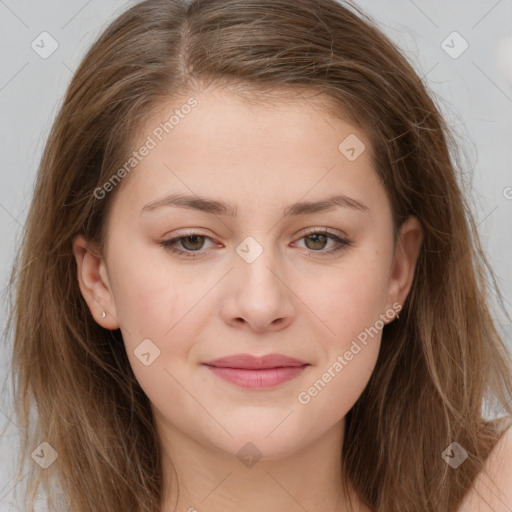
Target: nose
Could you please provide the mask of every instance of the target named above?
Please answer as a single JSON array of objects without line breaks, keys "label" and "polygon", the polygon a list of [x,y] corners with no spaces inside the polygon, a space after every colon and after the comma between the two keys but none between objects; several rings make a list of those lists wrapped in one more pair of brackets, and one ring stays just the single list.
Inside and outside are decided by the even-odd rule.
[{"label": "nose", "polygon": [[229,272],[225,286],[225,295],[222,304],[221,313],[225,322],[234,327],[241,329],[245,328],[260,333],[267,331],[278,331],[287,327],[292,323],[296,313],[296,309],[293,302],[293,283],[288,282],[291,277],[283,271],[271,249],[266,249],[253,261],[236,255],[233,269]]}]

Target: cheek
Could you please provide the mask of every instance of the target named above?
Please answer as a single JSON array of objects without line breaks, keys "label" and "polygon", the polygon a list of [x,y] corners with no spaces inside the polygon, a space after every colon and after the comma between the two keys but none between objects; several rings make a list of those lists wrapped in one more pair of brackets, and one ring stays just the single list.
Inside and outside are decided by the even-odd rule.
[{"label": "cheek", "polygon": [[347,351],[334,354],[323,368],[318,369],[304,388],[300,390],[296,398],[301,416],[311,429],[324,429],[342,419],[350,410],[358,400],[367,384],[374,370],[378,355],[380,343],[380,334],[365,346],[356,341],[358,348],[353,345],[349,351],[352,355],[350,360],[346,357]]},{"label": "cheek", "polygon": [[299,408],[303,408],[303,418],[306,423],[310,422],[310,429],[318,428],[317,418],[322,418],[322,426],[333,424],[345,416],[358,399],[366,386],[375,368],[379,353],[383,323],[380,318],[384,312],[386,293],[383,279],[378,273],[366,272],[369,267],[361,267],[360,271],[354,271],[343,276],[329,289],[328,300],[317,306],[324,308],[326,322],[332,333],[321,340],[322,355],[314,371],[299,392],[296,398]]},{"label": "cheek", "polygon": [[326,421],[336,421],[350,410],[364,389],[374,369],[378,356],[383,324],[380,316],[385,313],[387,294],[387,262],[374,257],[365,258],[364,254],[338,274],[337,278],[329,283],[321,299],[317,292],[316,309],[322,312],[321,318],[329,327],[329,334],[322,339],[322,357],[306,388],[302,388],[303,395],[297,397],[300,404],[307,407],[314,417],[313,410],[323,415]]},{"label": "cheek", "polygon": [[345,269],[328,289],[323,304],[319,305],[325,313],[325,317],[334,334],[325,338],[323,359],[297,398],[298,403],[307,411],[313,426],[315,417],[321,416],[327,424],[336,422],[347,413],[358,399],[366,386],[374,370],[379,352],[383,325],[382,316],[385,312],[387,296],[388,270],[388,260],[380,256],[376,250],[365,254],[359,254],[357,259],[348,263]]},{"label": "cheek", "polygon": [[127,336],[131,343],[144,338],[151,338],[160,343],[168,332],[168,336],[179,327],[180,318],[195,314],[191,309],[193,304],[199,300],[200,294],[203,288],[199,279],[183,279],[183,273],[178,265],[170,265],[155,248],[148,249],[144,246],[138,249],[135,245],[129,256],[118,250],[112,258],[115,262],[112,279],[115,303],[118,319]]},{"label": "cheek", "polygon": [[157,402],[162,393],[170,388],[180,391],[170,373],[183,382],[187,375],[181,375],[182,368],[176,363],[186,361],[200,336],[205,323],[211,320],[211,316],[204,310],[208,305],[206,294],[215,283],[217,278],[213,276],[198,277],[197,272],[185,271],[179,265],[171,264],[161,255],[155,256],[146,251],[138,253],[134,250],[128,259],[119,253],[112,280],[117,311],[126,351],[135,375],[141,386],[149,397]]},{"label": "cheek", "polygon": [[381,314],[385,312],[388,295],[388,269],[385,261],[379,261],[374,258],[366,258],[362,255],[353,261],[347,263],[346,267],[340,270],[335,277],[326,281],[322,295],[316,291],[309,299],[316,304],[315,309],[320,312],[319,316],[329,327],[330,336],[326,338],[328,346],[341,350],[367,328],[373,326]]},{"label": "cheek", "polygon": [[131,366],[137,380],[147,396],[158,407],[164,409],[169,406],[169,396],[173,396],[173,404],[183,411],[191,404],[181,400],[182,391],[176,382],[185,382],[187,376],[176,370],[176,361],[185,361],[194,345],[195,333],[201,326],[199,320],[200,308],[194,308],[202,293],[197,287],[183,286],[176,271],[166,271],[153,267],[143,272],[134,270],[120,288],[121,322],[121,329],[125,347]]}]

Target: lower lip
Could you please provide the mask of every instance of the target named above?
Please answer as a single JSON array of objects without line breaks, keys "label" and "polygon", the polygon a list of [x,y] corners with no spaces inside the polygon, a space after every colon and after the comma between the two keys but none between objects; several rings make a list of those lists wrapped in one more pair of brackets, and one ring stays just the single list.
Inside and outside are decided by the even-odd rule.
[{"label": "lower lip", "polygon": [[208,366],[210,370],[220,378],[244,388],[253,388],[260,389],[273,387],[297,377],[308,365],[292,367],[282,367],[266,369],[244,369]]}]

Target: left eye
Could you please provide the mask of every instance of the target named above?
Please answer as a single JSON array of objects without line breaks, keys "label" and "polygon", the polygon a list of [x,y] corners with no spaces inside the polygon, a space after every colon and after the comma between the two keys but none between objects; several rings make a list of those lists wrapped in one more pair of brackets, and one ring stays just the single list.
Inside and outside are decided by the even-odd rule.
[{"label": "left eye", "polygon": [[319,249],[325,248],[326,243],[330,240],[334,242],[334,246],[327,250],[322,252],[331,254],[337,252],[341,250],[345,247],[351,245],[350,241],[346,239],[343,239],[333,234],[323,231],[313,231],[303,236],[300,240],[310,241],[311,244],[305,243],[307,249],[311,250],[314,252],[318,252]]},{"label": "left eye", "polygon": [[[314,253],[329,254],[335,253],[347,247],[352,245],[352,242],[325,231],[314,231],[304,235],[299,240],[303,239],[307,241],[306,248]],[[175,253],[182,255],[186,257],[195,258],[198,254],[202,254],[206,251],[202,251],[205,240],[213,240],[209,237],[194,233],[184,235],[160,242],[161,245]],[[333,241],[334,246],[327,250],[323,250],[329,240]],[[183,248],[176,247],[180,244]]]},{"label": "left eye", "polygon": [[[198,252],[202,248],[204,244],[204,240],[210,240],[212,239],[203,235],[195,234],[189,234],[185,235],[161,242],[161,245],[169,249],[175,253],[182,254],[188,257],[194,257],[197,255],[189,253]],[[177,244],[182,244],[185,250],[176,248]]]}]

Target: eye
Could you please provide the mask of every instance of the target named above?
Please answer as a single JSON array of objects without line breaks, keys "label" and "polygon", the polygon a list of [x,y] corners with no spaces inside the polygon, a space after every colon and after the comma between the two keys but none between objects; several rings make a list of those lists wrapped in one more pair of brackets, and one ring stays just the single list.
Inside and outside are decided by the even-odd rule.
[{"label": "eye", "polygon": [[[345,248],[353,245],[351,241],[345,238],[342,238],[325,230],[320,230],[316,229],[307,233],[299,240],[305,240],[306,249],[309,249],[313,253],[318,253],[321,255],[329,255],[337,253]],[[327,250],[323,250],[326,246],[329,240],[333,241],[333,246]]]},{"label": "eye", "polygon": [[[353,245],[351,241],[345,238],[342,238],[323,229],[324,230],[314,230],[309,232],[298,240],[306,240],[306,249],[311,250],[310,254],[317,253],[321,256],[337,253],[345,248]],[[204,250],[205,240],[213,241],[210,237],[196,233],[189,233],[160,242],[161,245],[172,252],[188,258],[195,258],[207,252]],[[329,250],[323,250],[330,240],[334,244]]]},{"label": "eye", "polygon": [[[191,233],[160,242],[160,244],[172,252],[191,258],[195,258],[197,255],[192,253],[203,253],[206,251],[201,251],[204,245],[204,240],[212,240],[209,237],[195,233]],[[181,244],[184,249],[176,248]]]}]

